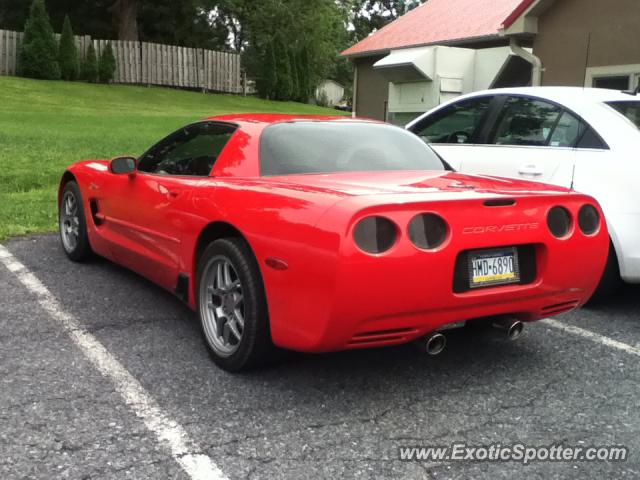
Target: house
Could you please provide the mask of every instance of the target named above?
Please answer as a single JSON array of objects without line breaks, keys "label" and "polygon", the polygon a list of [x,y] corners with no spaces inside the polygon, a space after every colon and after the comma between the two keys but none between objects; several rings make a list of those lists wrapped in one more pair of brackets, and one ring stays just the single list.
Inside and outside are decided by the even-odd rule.
[{"label": "house", "polygon": [[339,105],[343,100],[345,92],[345,87],[336,81],[329,79],[321,81],[316,90],[315,97],[317,104],[322,104],[329,107],[333,107]]},{"label": "house", "polygon": [[488,88],[533,85],[579,85],[624,89],[635,88],[640,77],[640,42],[634,41],[640,20],[640,0],[618,0],[607,2],[600,0],[429,0],[342,53],[355,64],[354,111],[359,116],[388,120],[402,125],[425,111],[457,95]]}]

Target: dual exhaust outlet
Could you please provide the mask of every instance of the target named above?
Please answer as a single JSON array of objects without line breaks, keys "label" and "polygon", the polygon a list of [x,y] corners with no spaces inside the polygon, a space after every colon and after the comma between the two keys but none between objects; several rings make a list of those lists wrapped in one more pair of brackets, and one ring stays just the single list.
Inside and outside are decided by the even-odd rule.
[{"label": "dual exhaust outlet", "polygon": [[[445,335],[440,332],[433,332],[418,340],[417,343],[420,349],[429,355],[433,356],[438,355],[444,351],[447,341]],[[516,340],[523,334],[524,324],[520,321],[512,318],[504,317],[495,319],[492,323],[492,327],[505,333],[509,340]]]}]

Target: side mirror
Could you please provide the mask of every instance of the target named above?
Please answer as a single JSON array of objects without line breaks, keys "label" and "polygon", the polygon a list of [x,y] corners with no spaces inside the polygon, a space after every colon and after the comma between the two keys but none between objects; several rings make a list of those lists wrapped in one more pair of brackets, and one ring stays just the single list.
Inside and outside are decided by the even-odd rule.
[{"label": "side mirror", "polygon": [[133,157],[126,156],[122,157],[117,157],[111,160],[109,168],[112,174],[132,174],[136,172],[137,168],[137,160]]}]

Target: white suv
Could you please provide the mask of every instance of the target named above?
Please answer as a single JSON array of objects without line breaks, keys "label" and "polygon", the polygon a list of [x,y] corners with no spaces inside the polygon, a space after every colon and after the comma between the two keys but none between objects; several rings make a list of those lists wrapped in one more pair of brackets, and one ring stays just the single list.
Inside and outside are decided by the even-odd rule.
[{"label": "white suv", "polygon": [[410,123],[407,128],[424,139],[455,169],[463,173],[482,174],[531,180],[564,186],[594,196],[601,204],[605,212],[613,246],[599,292],[605,294],[611,291],[620,277],[627,282],[640,284],[640,97],[634,92],[566,87],[528,87],[485,91],[459,97],[439,106]]}]

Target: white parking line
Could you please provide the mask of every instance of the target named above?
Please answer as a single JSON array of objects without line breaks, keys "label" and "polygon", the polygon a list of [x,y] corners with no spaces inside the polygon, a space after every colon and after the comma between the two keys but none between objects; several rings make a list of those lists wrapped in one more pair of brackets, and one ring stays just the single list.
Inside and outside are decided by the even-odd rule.
[{"label": "white parking line", "polygon": [[149,430],[155,434],[160,444],[164,445],[190,478],[196,480],[222,480],[227,478],[207,454],[195,453],[199,450],[182,426],[167,416],[144,388],[124,367],[94,336],[83,329],[75,317],[63,310],[51,292],[44,286],[42,282],[11,254],[4,246],[0,245],[0,261],[31,293],[35,295],[40,306],[59,324],[85,356],[103,376],[110,380],[125,402],[144,423]]},{"label": "white parking line", "polygon": [[625,343],[613,339],[596,333],[582,328],[570,325],[551,319],[547,319],[540,321],[549,326],[587,339],[605,346],[609,347],[640,357],[640,349]]}]

